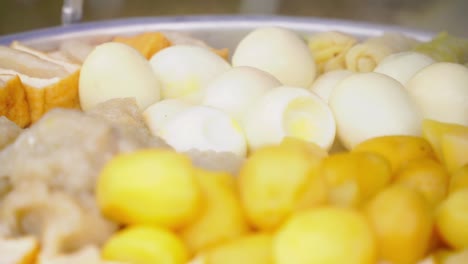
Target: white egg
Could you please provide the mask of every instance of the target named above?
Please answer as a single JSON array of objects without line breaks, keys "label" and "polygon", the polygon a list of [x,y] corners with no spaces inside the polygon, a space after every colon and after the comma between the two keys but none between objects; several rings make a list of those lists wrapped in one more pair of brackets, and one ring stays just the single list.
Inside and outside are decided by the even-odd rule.
[{"label": "white egg", "polygon": [[153,135],[157,136],[161,136],[161,132],[166,123],[173,118],[178,114],[194,105],[184,100],[178,99],[164,99],[149,106],[143,113],[143,119]]},{"label": "white egg", "polygon": [[351,75],[340,82],[333,91],[329,103],[334,114],[337,125],[337,131],[340,140],[347,149],[351,149],[356,145],[368,139],[380,136],[391,135],[420,135],[421,118],[416,106],[411,100],[405,89],[399,82],[392,78],[382,74],[372,72],[368,73],[359,73]]},{"label": "white egg", "polygon": [[98,46],[89,54],[83,64],[80,72],[79,87],[79,97],[82,110],[87,110],[100,103],[110,99],[131,97],[135,98],[140,109],[144,109],[160,99],[160,84],[157,78],[154,74],[148,61],[137,51],[129,46],[119,43],[106,43]]},{"label": "white egg", "polygon": [[267,72],[274,76],[284,85],[308,88],[312,83],[316,74],[316,67],[315,62],[309,49],[304,40],[290,30],[277,27],[264,27],[253,31],[241,40],[234,53],[232,59],[233,66],[249,66],[257,68]]},{"label": "white egg", "polygon": [[235,67],[218,76],[215,80],[208,85],[203,102],[204,105],[210,106],[224,111],[239,121],[243,120],[246,112],[252,105],[259,98],[267,91],[282,84],[275,78],[266,72],[251,67],[241,66],[239,67]]},{"label": "white egg", "polygon": [[176,45],[164,49],[157,53],[149,60],[155,74],[162,83],[162,95],[164,99],[175,98],[185,98],[195,103],[200,103],[203,97],[206,86],[210,82],[216,77],[230,68],[229,63],[208,49],[196,46],[184,45]]},{"label": "white egg", "polygon": [[430,57],[421,53],[410,51],[405,51],[407,52],[396,53],[388,56],[383,59],[377,66],[374,70],[375,72],[384,74],[393,78],[400,82],[401,84],[406,85],[409,80],[415,74],[420,70],[429,65],[436,62]]},{"label": "white egg", "polygon": [[183,152],[195,149],[203,151],[230,152],[241,156],[245,156],[247,147],[243,131],[240,125],[231,117],[223,111],[207,106],[195,106],[189,108],[178,114],[173,119],[169,120],[162,130],[161,137],[171,146],[178,151]]},{"label": "white egg", "polygon": [[335,122],[331,111],[327,104],[315,94],[303,88],[295,87],[282,86],[273,89],[264,94],[251,109],[246,118],[245,130],[249,146],[254,149],[267,145],[278,144],[287,136],[298,138],[315,143],[325,149],[329,149],[331,146],[335,137]]},{"label": "white egg", "polygon": [[321,75],[315,80],[310,88],[311,91],[315,93],[321,98],[328,103],[331,94],[334,88],[340,81],[354,73],[352,71],[346,70],[335,70],[331,71],[325,73]]},{"label": "white egg", "polygon": [[453,63],[441,63],[435,63],[423,69],[414,75],[408,83],[407,88],[409,93],[418,106],[422,113],[424,118],[436,120],[441,122],[456,123],[461,125],[468,126],[468,68],[462,65]]}]

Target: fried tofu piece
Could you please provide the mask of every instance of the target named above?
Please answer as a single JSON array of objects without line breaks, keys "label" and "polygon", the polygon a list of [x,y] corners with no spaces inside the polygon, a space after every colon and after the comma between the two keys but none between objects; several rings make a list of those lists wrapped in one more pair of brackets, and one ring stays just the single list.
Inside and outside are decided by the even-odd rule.
[{"label": "fried tofu piece", "polygon": [[0,116],[4,116],[15,123],[20,127],[23,128],[30,124],[31,120],[30,118],[29,107],[26,94],[25,88],[22,83],[19,77],[15,75],[0,75]]},{"label": "fried tofu piece", "polygon": [[37,80],[23,76],[23,80],[25,80],[25,88],[30,111],[31,122],[35,122],[41,118],[45,113],[54,108],[60,107],[63,108],[78,109],[80,108],[79,99],[79,92],[78,88],[79,78],[79,71],[76,72],[62,79],[55,82],[48,82],[46,86],[41,86],[41,82]]},{"label": "fried tofu piece", "polygon": [[[23,87],[24,92],[28,106],[30,119],[28,122],[22,121],[19,125],[23,127],[38,120],[41,116],[49,110],[56,107],[80,109],[79,101],[78,86],[80,69],[79,65],[55,59],[42,52],[29,48],[19,43],[15,42],[11,47],[0,46],[0,75],[9,75],[18,76],[22,85],[15,83],[14,93],[21,93],[21,87]],[[0,107],[5,106],[3,102]]]},{"label": "fried tofu piece", "polygon": [[227,61],[229,60],[229,49],[225,48],[221,49],[216,49],[212,48],[213,52]]},{"label": "fried tofu piece", "polygon": [[170,41],[166,38],[164,34],[157,32],[149,32],[143,33],[135,36],[127,37],[121,37],[123,36],[116,37],[112,40],[115,42],[123,43],[133,47],[141,53],[145,58],[150,59],[154,54],[163,49],[172,45]]}]

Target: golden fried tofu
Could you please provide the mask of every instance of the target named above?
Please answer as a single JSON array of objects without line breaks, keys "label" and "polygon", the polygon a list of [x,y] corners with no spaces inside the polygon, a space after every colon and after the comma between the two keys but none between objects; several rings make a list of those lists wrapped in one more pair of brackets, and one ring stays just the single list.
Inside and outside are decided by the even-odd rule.
[{"label": "golden fried tofu", "polygon": [[[16,85],[14,89],[15,93],[20,93],[23,86],[29,111],[29,121],[21,121],[20,126],[25,127],[30,120],[31,124],[36,121],[45,113],[49,110],[56,107],[69,108],[79,108],[79,97],[78,93],[79,73],[80,66],[55,59],[42,52],[29,48],[17,42],[10,47],[0,46],[0,75],[15,75],[19,77],[21,85],[14,83]],[[6,103],[2,103],[0,107],[5,107]]]},{"label": "golden fried tofu", "polygon": [[149,32],[143,33],[135,36],[127,37],[123,37],[119,36],[114,38],[113,41],[123,43],[133,47],[141,53],[145,58],[150,59],[154,54],[163,49],[172,45],[170,41],[162,33],[156,32]]},{"label": "golden fried tofu", "polygon": [[227,61],[229,60],[229,49],[225,48],[221,49],[216,49],[212,48],[212,51]]},{"label": "golden fried tofu", "polygon": [[30,117],[28,101],[27,100],[25,88],[22,83],[19,77],[15,75],[0,75],[0,116],[4,116],[15,123],[20,127],[23,128],[30,124]]},{"label": "golden fried tofu", "polygon": [[35,122],[41,118],[47,111],[57,107],[75,109],[80,109],[78,89],[79,77],[79,71],[76,72],[62,79],[55,81],[46,83],[43,87],[40,82],[32,78],[27,78],[23,76],[24,79],[27,98],[29,103],[31,122]]}]

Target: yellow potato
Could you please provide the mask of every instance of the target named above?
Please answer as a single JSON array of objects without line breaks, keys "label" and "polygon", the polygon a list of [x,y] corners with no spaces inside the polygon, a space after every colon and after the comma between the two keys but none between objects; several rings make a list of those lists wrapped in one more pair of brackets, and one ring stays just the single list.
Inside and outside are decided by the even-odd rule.
[{"label": "yellow potato", "polygon": [[312,155],[320,157],[327,157],[328,155],[327,151],[322,148],[316,144],[312,142],[307,141],[297,138],[288,136],[284,138],[283,139],[281,143],[282,146],[293,147],[301,148],[311,153]]},{"label": "yellow potato", "polygon": [[346,68],[345,62],[345,58],[347,53],[351,48],[358,40],[354,37],[345,33],[336,31],[327,31],[323,32],[317,33],[309,37],[307,41],[309,48],[313,55],[318,67],[318,73],[321,73],[333,70],[342,69]]},{"label": "yellow potato", "polygon": [[290,218],[283,227],[281,227],[275,236],[273,244],[273,251],[276,264],[309,264],[313,263],[328,264],[372,264],[376,263],[377,257],[377,247],[374,235],[366,219],[358,212],[350,209],[331,207],[320,207],[297,213]]},{"label": "yellow potato", "polygon": [[124,229],[114,234],[104,245],[102,251],[102,257],[106,260],[142,264],[153,264],[157,263],[174,264],[186,264],[188,260],[188,253],[182,241],[174,234],[168,230],[161,228],[149,226],[132,226]]},{"label": "yellow potato", "polygon": [[172,228],[178,228],[187,224],[194,220],[200,210],[201,192],[195,180],[195,171],[188,157],[170,150],[156,149],[149,149],[126,154],[120,154],[107,163],[101,172],[97,183],[96,196],[99,207],[105,216],[117,222],[125,224],[145,224],[160,225]]},{"label": "yellow potato", "polygon": [[128,37],[120,36],[114,38],[113,41],[123,43],[128,45],[134,48],[140,52],[146,59],[150,59],[153,55],[163,49],[172,45],[170,41],[165,37],[165,35],[159,32],[147,32],[137,35]]},{"label": "yellow potato", "polygon": [[19,77],[14,75],[4,75],[0,74],[0,116],[4,116],[18,125],[18,126],[23,128],[30,124],[30,120],[29,107],[26,94],[25,88]]},{"label": "yellow potato", "polygon": [[257,150],[249,157],[242,167],[239,176],[239,182],[241,201],[247,217],[250,223],[255,227],[264,230],[270,230],[274,229],[278,226],[289,216],[295,211],[324,203],[326,199],[326,188],[323,179],[317,177],[316,173],[311,172],[318,168],[320,161],[322,157],[312,155],[309,151],[301,148],[284,146],[269,146]]},{"label": "yellow potato", "polygon": [[239,198],[238,198],[233,177],[226,173],[211,172],[199,169],[196,175],[196,179],[201,189],[203,198],[203,205],[201,213],[195,221],[183,228],[180,232],[181,237],[192,252],[193,253],[238,237],[244,234],[248,231],[248,226],[242,210]]},{"label": "yellow potato", "polygon": [[370,198],[389,183],[391,178],[391,168],[388,162],[380,155],[372,153],[338,153],[330,156],[324,159],[319,170],[320,177],[324,178],[328,186],[329,192],[329,200],[332,204],[340,206],[357,206],[362,202]]},{"label": "yellow potato", "polygon": [[455,171],[463,166],[468,164],[468,126],[465,132],[451,132],[443,135],[441,144],[442,150],[443,160],[446,166],[449,171]]},{"label": "yellow potato", "polygon": [[468,164],[467,164],[455,172],[452,176],[450,180],[449,189],[449,193],[452,193],[459,190],[464,189],[468,189]]},{"label": "yellow potato", "polygon": [[449,174],[441,164],[434,160],[430,159],[418,159],[410,162],[405,165],[401,169],[395,176],[395,183],[401,184],[419,191],[427,200],[431,205],[435,206],[439,203],[446,197],[447,193],[449,178]]},{"label": "yellow potato", "polygon": [[202,252],[190,263],[193,264],[273,264],[272,251],[272,235],[267,233],[256,233],[247,235],[224,244],[222,244]]},{"label": "yellow potato", "polygon": [[449,196],[439,207],[436,214],[436,222],[437,228],[444,241],[455,249],[461,249],[468,248],[468,189],[463,189],[450,194]]},{"label": "yellow potato", "polygon": [[468,162],[468,127],[456,124],[445,123],[427,119],[423,121],[423,135],[430,143],[440,161],[443,162],[446,167],[451,173]]},{"label": "yellow potato", "polygon": [[414,159],[427,158],[435,158],[435,155],[429,142],[423,138],[414,136],[384,136],[380,137],[372,138],[361,143],[352,150],[354,152],[373,152],[384,156],[391,164],[393,172],[397,172],[404,164]]},{"label": "yellow potato", "polygon": [[368,218],[372,225],[377,237],[378,246],[380,251],[380,259],[395,264],[409,264],[416,263],[424,257],[428,252],[433,232],[433,219],[429,204],[418,191],[399,185],[392,185],[377,195],[364,207],[363,211]]}]

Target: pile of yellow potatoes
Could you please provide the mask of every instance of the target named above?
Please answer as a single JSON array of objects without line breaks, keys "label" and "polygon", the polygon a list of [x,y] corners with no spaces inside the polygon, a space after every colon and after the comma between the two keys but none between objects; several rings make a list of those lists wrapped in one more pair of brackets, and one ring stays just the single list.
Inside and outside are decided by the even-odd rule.
[{"label": "pile of yellow potatoes", "polygon": [[348,152],[329,154],[314,144],[288,137],[279,145],[263,147],[250,154],[236,178],[222,172],[210,172],[194,167],[186,156],[170,150],[145,150],[117,156],[106,165],[99,177],[96,192],[98,203],[104,215],[125,226],[107,241],[102,249],[103,259],[127,263],[188,263],[223,264],[238,263],[249,264],[370,263],[468,263],[468,127],[429,120],[423,122],[423,137],[403,136],[389,136],[373,138],[360,144]]}]

